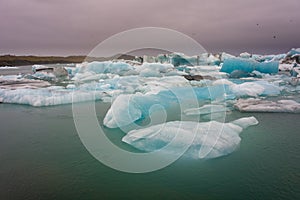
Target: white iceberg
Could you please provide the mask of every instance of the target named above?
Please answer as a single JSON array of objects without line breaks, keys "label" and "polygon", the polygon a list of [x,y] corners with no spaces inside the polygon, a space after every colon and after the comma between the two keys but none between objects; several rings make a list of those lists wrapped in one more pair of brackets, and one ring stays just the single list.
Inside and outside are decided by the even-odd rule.
[{"label": "white iceberg", "polygon": [[77,67],[78,73],[83,73],[89,71],[89,72],[93,72],[97,74],[109,73],[121,75],[126,75],[126,73],[134,69],[133,66],[130,65],[124,62],[117,62],[107,61],[101,62],[95,61],[90,63],[79,65]]},{"label": "white iceberg", "polygon": [[133,101],[134,101],[133,97],[135,96],[133,95],[120,95],[114,102],[113,104],[107,113],[103,121],[104,125],[110,128],[114,128],[126,126],[131,124],[142,117],[142,112]]},{"label": "white iceberg", "polygon": [[220,105],[208,104],[201,107],[197,108],[186,109],[184,112],[185,115],[205,115],[213,113],[224,113],[230,111],[230,109],[223,105]]},{"label": "white iceberg", "polygon": [[[10,75],[6,76],[0,76],[0,90],[3,89],[8,89],[13,90],[29,88],[34,89],[46,87],[50,86],[50,83],[40,80],[34,80],[23,78],[22,76],[18,75]],[[4,96],[3,97],[4,99]]]},{"label": "white iceberg", "polygon": [[247,82],[240,84],[231,85],[230,87],[232,91],[236,96],[241,97],[248,96],[252,97],[263,96],[275,96],[280,95],[281,91],[281,89],[277,86],[273,84],[266,81],[256,81],[252,82]]},{"label": "white iceberg", "polygon": [[33,65],[32,67],[32,71],[35,73],[31,75],[27,75],[27,78],[34,79],[49,81],[56,81],[56,82],[69,79],[69,75],[67,70],[63,67],[61,66],[57,66],[51,67],[40,65]]},{"label": "white iceberg", "polygon": [[1,65],[0,70],[4,70],[15,69],[19,69],[19,67],[11,66],[2,66]]},{"label": "white iceberg", "polygon": [[221,61],[223,62],[227,59],[234,58],[236,58],[236,56],[229,54],[225,52],[222,52],[221,56],[219,57],[221,57]]},{"label": "white iceberg", "polygon": [[48,106],[65,104],[69,104],[73,102],[81,102],[95,100],[93,99],[99,100],[106,95],[102,92],[95,93],[90,91],[80,90],[76,90],[76,92],[72,89],[68,90],[63,87],[59,86],[50,86],[52,87],[40,88],[23,88],[15,90],[9,89],[0,89],[0,95],[3,103],[24,104],[34,106]]},{"label": "white iceberg", "polygon": [[245,112],[274,112],[293,113],[300,113],[300,103],[297,102],[292,100],[286,100],[272,101],[257,99],[251,98],[249,99],[240,99],[236,102],[234,106],[240,111]]},{"label": "white iceberg", "polygon": [[242,118],[229,123],[222,123],[213,121],[198,123],[200,122],[182,121],[173,121],[137,130],[133,130],[123,137],[122,141],[138,149],[148,152],[163,150],[166,145],[168,145],[168,152],[163,151],[164,153],[177,154],[183,153],[182,150],[186,145],[190,145],[190,149],[185,154],[191,157],[199,159],[208,158],[216,158],[222,156],[228,155],[238,148],[241,140],[239,135],[242,131],[244,129],[250,126],[258,124],[258,121],[253,117],[249,117],[247,118]]}]

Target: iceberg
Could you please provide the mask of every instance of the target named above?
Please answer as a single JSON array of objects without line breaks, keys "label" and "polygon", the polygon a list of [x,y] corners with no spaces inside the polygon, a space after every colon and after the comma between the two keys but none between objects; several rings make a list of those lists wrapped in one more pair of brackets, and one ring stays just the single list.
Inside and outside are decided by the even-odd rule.
[{"label": "iceberg", "polygon": [[169,57],[165,54],[159,54],[157,57],[157,61],[161,63],[170,63]]},{"label": "iceberg", "polygon": [[299,55],[300,53],[300,48],[294,48],[290,50],[287,54],[288,57],[291,57],[295,55]]},{"label": "iceberg", "polygon": [[291,76],[295,77],[300,78],[300,65],[299,67],[297,66],[298,67],[293,67],[291,71]]},{"label": "iceberg", "polygon": [[60,66],[51,67],[40,65],[33,65],[32,67],[32,71],[35,73],[31,75],[26,75],[26,78],[42,80],[46,81],[50,81],[50,82],[54,81],[56,82],[69,79],[69,75],[67,70],[64,67]]},{"label": "iceberg", "polygon": [[240,99],[236,102],[234,106],[240,111],[243,112],[273,112],[292,113],[300,113],[300,103],[297,102],[292,100],[286,100],[272,101],[257,99],[251,98],[249,99]]},{"label": "iceberg", "polygon": [[171,64],[175,65],[173,66],[178,66],[185,65],[192,66],[199,65],[199,63],[198,56],[192,56],[192,57],[184,55],[185,54],[178,53],[174,53],[169,55],[170,56],[170,60]]},{"label": "iceberg", "polygon": [[205,115],[213,113],[224,113],[230,111],[230,109],[223,105],[220,105],[208,104],[201,107],[197,108],[186,109],[184,112],[185,115]]},{"label": "iceberg", "polygon": [[270,55],[263,55],[253,54],[251,58],[259,62],[272,61],[279,61],[283,60],[286,56],[286,54]]},{"label": "iceberg", "polygon": [[49,72],[36,72],[32,75],[27,76],[27,78],[34,79],[42,80],[47,81],[54,81],[56,80],[56,76],[53,73]]},{"label": "iceberg", "polygon": [[249,97],[266,96],[277,96],[281,94],[281,89],[277,86],[266,81],[256,81],[252,82],[247,82],[240,84],[235,84],[230,86],[230,88],[233,94],[234,94],[238,97],[244,97],[251,96]]},{"label": "iceberg", "polygon": [[1,102],[5,103],[22,104],[34,106],[49,106],[65,104],[69,104],[73,102],[80,102],[91,101],[95,99],[97,100],[101,99],[104,95],[103,93],[98,93],[94,94],[93,92],[85,91],[80,91],[72,92],[75,90],[67,90],[62,87],[58,86],[51,86],[51,87],[35,89],[29,88],[24,88],[15,90],[7,89],[0,89],[0,95],[2,98]]},{"label": "iceberg", "polygon": [[145,77],[159,77],[163,76],[163,74],[170,72],[176,69],[174,67],[172,64],[151,63],[143,63],[143,64],[135,69],[139,72],[140,76]]},{"label": "iceberg", "polygon": [[101,62],[97,61],[94,61],[90,63],[86,63],[81,65],[77,65],[75,72],[76,74],[76,70],[79,73],[89,72],[93,72],[96,74],[106,74],[108,73],[122,75],[128,75],[126,74],[135,69],[130,65],[124,62],[120,62],[106,61]]},{"label": "iceberg", "polygon": [[224,52],[221,54],[221,61],[223,62],[228,59],[235,58],[237,58],[235,56]]},{"label": "iceberg", "polygon": [[293,69],[294,65],[295,64],[280,64],[279,66],[279,70],[282,71],[291,71]]},{"label": "iceberg", "polygon": [[155,105],[160,105],[162,108],[167,109],[173,107],[181,108],[179,106],[186,106],[186,109],[194,107],[193,101],[208,100],[224,100],[227,98],[233,98],[229,89],[229,85],[217,85],[213,86],[194,88],[186,87],[176,88],[172,88],[166,89],[154,94],[153,93],[145,94],[134,94],[127,96],[121,95],[116,98],[113,102],[110,108],[103,121],[104,125],[110,128],[114,128],[126,126],[130,124],[146,117],[150,116],[151,112],[151,107]]},{"label": "iceberg", "polygon": [[240,55],[241,58],[250,59],[252,55],[250,53],[246,52],[242,53]]},{"label": "iceberg", "polygon": [[1,65],[0,70],[15,69],[19,69],[19,67],[11,66],[2,66]]},{"label": "iceberg", "polygon": [[279,63],[278,61],[263,62],[261,63],[251,59],[237,58],[229,58],[225,60],[220,71],[222,72],[231,73],[235,70],[239,70],[249,73],[253,72],[255,70],[260,72],[263,73],[275,74],[278,73]]},{"label": "iceberg", "polygon": [[[178,106],[178,101],[175,100],[174,95],[167,91],[171,89],[182,94],[184,102],[188,102],[192,95],[187,95],[187,88],[193,88],[193,92],[196,100],[203,101],[221,99],[225,100],[243,97],[274,96],[287,93],[292,94],[299,93],[300,70],[296,60],[280,60],[280,71],[289,71],[290,73],[281,72],[280,74],[272,74],[278,72],[278,60],[284,55],[261,55],[242,53],[240,58],[224,53],[217,55],[206,53],[194,56],[188,56],[178,53],[168,54],[155,57],[150,57],[154,63],[130,61],[118,60],[98,62],[99,61],[81,63],[74,65],[32,65],[33,74],[22,75],[18,76],[3,76],[0,79],[0,88],[2,96],[0,97],[7,103],[18,103],[43,106],[59,104],[60,100],[53,100],[50,104],[47,99],[52,98],[61,99],[62,103],[71,103],[70,98],[66,96],[71,92],[86,94],[96,92],[101,100],[112,101],[122,94],[136,94],[141,93],[141,97],[133,97],[141,100],[136,101],[138,109],[143,108],[143,100],[150,105],[157,104],[161,104],[164,108],[170,106],[165,100],[169,100]],[[36,89],[29,92],[30,91],[9,92],[8,89],[14,90],[25,89]],[[293,49],[289,54],[297,56],[298,49]],[[58,90],[53,88],[47,89],[50,86],[64,86]],[[34,95],[38,97],[40,103],[34,102]],[[141,119],[149,115],[142,111]],[[52,92],[46,92],[44,100],[42,94],[48,90]],[[21,94],[27,95],[27,98],[21,98]],[[30,93],[33,99],[28,101]],[[262,62],[266,60],[273,60],[269,62]],[[256,81],[261,78],[264,81]],[[257,58],[260,62],[255,61]],[[189,107],[196,108],[199,106]]]},{"label": "iceberg", "polygon": [[103,124],[110,128],[114,128],[121,127],[129,125],[133,123],[142,117],[142,111],[134,101],[133,97],[137,97],[137,95],[120,95],[114,102],[113,104],[107,113],[103,121]]},{"label": "iceberg", "polygon": [[49,68],[47,66],[41,65],[36,65],[38,64],[32,66],[32,72],[33,72],[36,73],[34,72],[41,70],[42,69]]},{"label": "iceberg", "polygon": [[[146,152],[150,152],[163,150],[165,146],[168,146],[168,152],[163,151],[161,152],[172,154],[179,154],[186,145],[191,145],[185,155],[197,159],[202,159],[215,158],[227,155],[235,151],[239,146],[241,139],[239,135],[244,129],[250,126],[257,125],[258,121],[253,117],[249,117],[247,118],[242,118],[229,123],[222,123],[214,121],[198,123],[200,122],[182,121],[173,121],[148,127],[146,128],[136,130],[132,130],[122,138],[122,141],[138,149]],[[192,143],[188,142],[192,141]]]},{"label": "iceberg", "polygon": [[50,86],[51,84],[46,81],[38,80],[33,80],[24,78],[18,75],[10,75],[8,76],[0,76],[0,89],[8,89],[13,90],[29,88],[34,89],[46,87]]},{"label": "iceberg", "polygon": [[199,61],[198,60],[198,65],[205,65],[203,66],[207,65],[212,66],[221,64],[220,63],[220,59],[212,54],[204,53],[200,55],[198,59]]},{"label": "iceberg", "polygon": [[243,71],[244,70],[234,70],[234,71],[230,73],[229,78],[241,78],[250,77],[251,75],[251,73]]}]

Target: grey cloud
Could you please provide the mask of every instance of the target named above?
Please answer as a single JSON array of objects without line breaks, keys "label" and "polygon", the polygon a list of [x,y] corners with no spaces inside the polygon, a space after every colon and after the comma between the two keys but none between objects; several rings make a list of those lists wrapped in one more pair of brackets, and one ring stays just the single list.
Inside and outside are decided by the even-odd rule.
[{"label": "grey cloud", "polygon": [[300,36],[299,23],[300,16],[298,0],[288,0],[284,1],[272,0],[191,0],[187,1],[171,0],[160,1],[156,0],[147,1],[143,0],[66,0],[0,0],[0,54],[12,53],[17,54],[50,54],[55,55],[86,54],[100,42],[113,34],[133,28],[147,26],[154,26],[170,28],[184,33],[194,38],[211,52],[224,51],[234,53],[245,51],[264,53],[275,53],[284,52],[293,47],[300,46]]}]

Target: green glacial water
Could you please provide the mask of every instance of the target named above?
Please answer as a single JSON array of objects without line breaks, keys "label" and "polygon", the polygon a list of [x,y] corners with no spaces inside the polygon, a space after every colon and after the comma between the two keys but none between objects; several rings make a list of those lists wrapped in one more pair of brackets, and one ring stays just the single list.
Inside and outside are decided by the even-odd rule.
[{"label": "green glacial water", "polygon": [[[144,174],[132,174],[116,171],[104,165],[92,157],[82,144],[76,131],[73,120],[71,105],[67,105],[37,108],[23,105],[0,104],[0,199],[122,199],[257,199],[300,199],[300,114],[264,113],[245,113],[233,112],[229,117],[233,119],[254,115],[261,124],[249,128],[242,132],[242,141],[239,149],[228,156],[209,160],[196,160],[183,157],[169,166],[158,171]],[[118,129],[114,130],[105,129],[107,136],[116,144],[124,148],[131,148],[120,141],[122,134]],[[110,105],[106,103],[97,102],[96,106],[98,118],[102,120]]]}]

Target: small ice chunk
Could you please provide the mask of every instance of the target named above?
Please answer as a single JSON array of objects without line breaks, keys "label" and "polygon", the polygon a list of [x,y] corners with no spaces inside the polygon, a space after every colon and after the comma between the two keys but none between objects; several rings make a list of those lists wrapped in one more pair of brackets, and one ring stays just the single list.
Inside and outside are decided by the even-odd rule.
[{"label": "small ice chunk", "polygon": [[52,67],[48,67],[39,65],[37,65],[32,66],[34,73],[33,75],[27,75],[28,78],[43,80],[48,81],[60,81],[68,79],[68,72],[64,67],[60,66]]},{"label": "small ice chunk", "polygon": [[235,84],[227,79],[219,79],[215,81],[211,84],[214,85],[235,85]]},{"label": "small ice chunk", "polygon": [[221,61],[223,62],[228,59],[235,58],[237,58],[235,56],[224,52],[221,54]]},{"label": "small ice chunk", "polygon": [[199,61],[197,56],[192,56],[192,57],[184,55],[185,54],[179,53],[173,53],[169,55],[170,57],[170,62],[175,66],[185,65],[192,66],[198,65]]},{"label": "small ice chunk", "polygon": [[38,64],[32,66],[32,72],[34,72],[34,73],[39,70],[44,69],[49,67],[42,65],[36,65]]},{"label": "small ice chunk", "polygon": [[241,53],[240,56],[242,58],[246,58],[247,59],[251,58],[251,54],[247,52],[243,52],[245,53]]},{"label": "small ice chunk", "polygon": [[293,68],[294,64],[280,64],[279,66],[279,70],[282,71],[291,71]]},{"label": "small ice chunk", "polygon": [[231,111],[226,106],[222,105],[219,105],[210,104],[197,108],[193,108],[185,110],[184,113],[186,115],[204,115],[213,113],[217,113]]},{"label": "small ice chunk", "polygon": [[11,66],[2,66],[1,65],[0,70],[15,69],[19,69],[19,67]]},{"label": "small ice chunk", "polygon": [[34,73],[31,77],[31,78],[36,79],[48,81],[53,81],[57,78],[56,77],[53,73],[49,72],[38,72]]},{"label": "small ice chunk", "polygon": [[252,116],[253,117],[242,118],[232,121],[232,123],[241,127],[244,129],[248,128],[250,126],[257,125],[259,123],[257,119],[256,118]]}]

